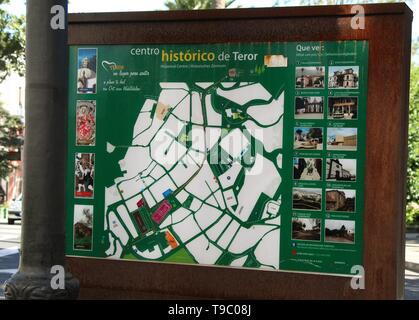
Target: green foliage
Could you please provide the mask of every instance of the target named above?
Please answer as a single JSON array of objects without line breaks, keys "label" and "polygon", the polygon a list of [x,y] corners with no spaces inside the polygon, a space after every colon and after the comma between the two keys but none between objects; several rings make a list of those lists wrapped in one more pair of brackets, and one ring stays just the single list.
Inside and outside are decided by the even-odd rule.
[{"label": "green foliage", "polygon": [[333,5],[354,4],[358,4],[377,3],[387,3],[404,2],[408,2],[410,1],[389,0],[338,0],[301,0],[300,3],[302,5]]},{"label": "green foliage", "polygon": [[[335,5],[354,4],[358,4],[379,3],[390,3],[403,2],[410,3],[414,1],[410,0],[405,0],[407,1],[399,0],[299,0],[299,4],[303,6],[318,5]],[[291,0],[277,0],[275,4],[275,6],[279,6],[291,3]]]},{"label": "green foliage", "polygon": [[[318,5],[332,5],[355,4],[380,3],[389,3],[402,2],[411,3],[414,1],[410,0],[405,1],[399,0],[300,0],[299,4],[303,6]],[[187,10],[206,9],[210,9],[212,6],[213,0],[166,0],[165,6],[170,10]],[[294,2],[290,0],[277,0],[274,6],[280,6],[290,4],[294,4]],[[230,7],[236,0],[226,0],[226,7]]]},{"label": "green foliage", "polygon": [[211,0],[169,0],[165,2],[165,6],[170,10],[191,10],[206,9],[210,9],[211,7]]},{"label": "green foliage", "polygon": [[419,65],[413,64],[411,69],[410,90],[410,98],[409,121],[408,159],[407,200],[408,204],[406,221],[409,223],[419,222]]},{"label": "green foliage", "polygon": [[[213,6],[213,0],[168,0],[165,2],[165,6],[170,10],[190,10],[211,9]],[[230,6],[235,0],[228,0],[226,1],[225,2],[226,8]]]},{"label": "green foliage", "polygon": [[9,151],[21,147],[23,144],[23,140],[22,136],[23,126],[22,120],[16,116],[11,116],[4,108],[0,106],[0,179],[6,178],[13,168],[13,165],[11,161],[9,161]]},{"label": "green foliage", "polygon": [[414,202],[412,202],[407,204],[406,219],[406,223],[409,225],[414,225],[419,223],[419,204]]},{"label": "green foliage", "polygon": [[[23,75],[24,65],[24,55],[25,41],[24,32],[25,34],[24,25],[24,17],[19,17],[11,15],[4,10],[0,8],[0,82],[4,80],[11,72],[17,72],[21,75]],[[9,3],[9,0],[0,0],[0,6]]]}]

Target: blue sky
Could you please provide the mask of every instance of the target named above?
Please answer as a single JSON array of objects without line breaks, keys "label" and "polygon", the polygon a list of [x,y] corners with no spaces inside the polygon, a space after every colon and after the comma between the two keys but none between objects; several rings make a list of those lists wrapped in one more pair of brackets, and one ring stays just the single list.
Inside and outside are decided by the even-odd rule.
[{"label": "blue sky", "polygon": [[[82,48],[84,49],[79,49],[78,54],[78,61],[79,69],[82,65],[82,62],[84,58],[92,59],[97,53],[97,49],[96,49]],[[96,66],[92,65],[94,66],[90,66],[90,69],[93,69],[93,71],[96,71]],[[91,65],[91,62],[90,63]]]},{"label": "blue sky", "polygon": [[357,129],[355,128],[328,128],[328,135],[341,135],[345,136],[354,135],[357,133]]},{"label": "blue sky", "polygon": [[[124,11],[139,11],[162,10],[166,9],[164,5],[165,0],[87,0],[70,0],[69,11],[73,13],[78,12],[101,12]],[[249,7],[271,7],[277,1],[273,0],[236,0],[233,7],[240,6],[244,8]],[[11,4],[7,6],[9,11],[16,14],[25,14],[25,0],[11,0]],[[419,18],[414,19],[413,32],[413,38],[419,38]],[[414,0],[409,4],[415,14],[419,14],[419,1]],[[298,5],[299,0],[289,0],[287,5]]]},{"label": "blue sky", "polygon": [[354,135],[357,135],[357,129],[355,128],[327,128],[327,138],[328,142],[332,142],[333,141],[336,139],[336,136],[342,136],[346,137]]}]

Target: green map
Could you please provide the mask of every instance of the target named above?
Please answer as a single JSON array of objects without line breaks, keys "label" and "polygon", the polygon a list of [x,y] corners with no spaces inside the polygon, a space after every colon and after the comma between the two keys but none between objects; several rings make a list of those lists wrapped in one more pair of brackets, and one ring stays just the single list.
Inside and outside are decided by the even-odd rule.
[{"label": "green map", "polygon": [[70,48],[69,137],[67,193],[67,255],[78,256],[265,269],[348,274],[354,265],[362,265],[363,191],[367,82],[368,42],[349,42],[261,43],[257,44],[76,46]]}]

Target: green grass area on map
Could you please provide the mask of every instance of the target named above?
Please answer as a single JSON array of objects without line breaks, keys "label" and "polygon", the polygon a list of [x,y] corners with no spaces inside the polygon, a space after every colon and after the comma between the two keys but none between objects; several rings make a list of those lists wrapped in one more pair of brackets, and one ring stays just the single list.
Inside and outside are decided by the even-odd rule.
[{"label": "green grass area on map", "polygon": [[175,253],[163,261],[167,262],[184,263],[196,264],[195,263],[195,262],[193,258],[192,258],[184,248],[180,249]]}]

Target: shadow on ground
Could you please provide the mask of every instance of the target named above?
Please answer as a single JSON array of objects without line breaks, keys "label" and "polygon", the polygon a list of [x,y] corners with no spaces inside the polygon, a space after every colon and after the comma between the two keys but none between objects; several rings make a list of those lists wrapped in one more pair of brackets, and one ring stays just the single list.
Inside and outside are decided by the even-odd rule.
[{"label": "shadow on ground", "polygon": [[405,279],[405,300],[419,300],[419,274],[406,270]]},{"label": "shadow on ground", "polygon": [[18,266],[19,260],[19,255],[17,252],[16,254],[12,254],[7,256],[4,256],[0,258],[0,298],[1,300],[4,295],[4,282],[7,280],[15,273]]}]

